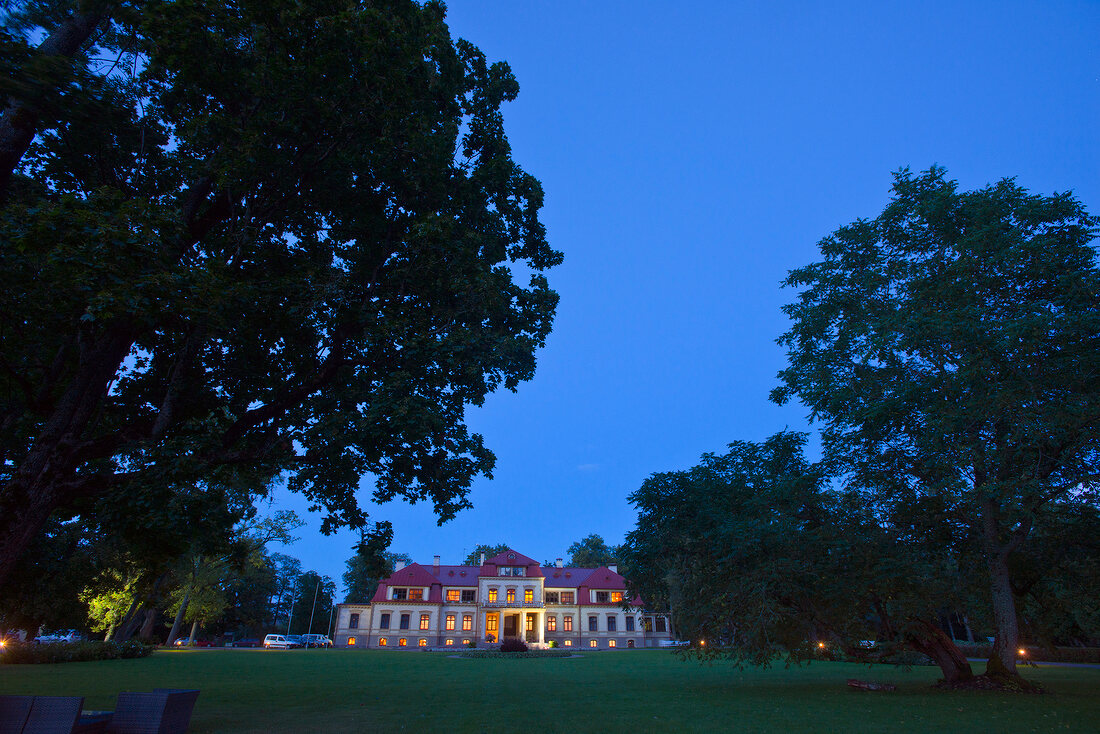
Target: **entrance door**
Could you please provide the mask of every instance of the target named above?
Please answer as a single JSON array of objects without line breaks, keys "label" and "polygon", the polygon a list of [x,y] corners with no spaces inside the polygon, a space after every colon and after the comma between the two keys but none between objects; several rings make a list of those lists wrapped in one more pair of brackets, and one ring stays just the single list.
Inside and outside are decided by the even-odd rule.
[{"label": "entrance door", "polygon": [[518,637],[518,624],[519,614],[510,614],[504,616],[504,637]]}]

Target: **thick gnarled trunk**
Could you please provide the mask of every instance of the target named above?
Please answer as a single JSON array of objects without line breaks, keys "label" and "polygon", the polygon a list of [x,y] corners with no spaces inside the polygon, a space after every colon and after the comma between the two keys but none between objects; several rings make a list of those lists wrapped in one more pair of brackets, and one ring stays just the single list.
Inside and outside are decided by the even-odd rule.
[{"label": "thick gnarled trunk", "polygon": [[912,648],[928,656],[940,667],[945,683],[953,684],[968,680],[974,677],[971,667],[964,654],[949,636],[933,624],[926,622],[921,622],[922,632],[909,641]]}]

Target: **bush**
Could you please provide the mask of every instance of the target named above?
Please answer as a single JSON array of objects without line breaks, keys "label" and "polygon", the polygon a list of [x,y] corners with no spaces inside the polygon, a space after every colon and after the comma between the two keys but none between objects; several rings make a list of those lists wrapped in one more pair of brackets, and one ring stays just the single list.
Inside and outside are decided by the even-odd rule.
[{"label": "bush", "polygon": [[528,651],[528,647],[524,641],[518,638],[506,638],[499,648],[500,652],[512,653]]},{"label": "bush", "polygon": [[[1022,647],[1026,651],[1024,655],[1018,657],[1018,661],[1026,661],[1100,664],[1100,648],[1092,647],[1049,647],[1037,645],[1026,645]],[[992,645],[965,645],[961,644],[959,647],[967,657],[985,660],[992,656]]]},{"label": "bush", "polygon": [[570,650],[530,650],[526,652],[517,652],[503,653],[498,650],[489,650],[479,649],[461,653],[460,657],[470,659],[486,659],[490,658],[501,659],[542,658],[567,658],[576,656],[578,654]]},{"label": "bush", "polygon": [[557,648],[559,645],[557,641],[555,640],[551,640],[548,644],[551,649]]},{"label": "bush", "polygon": [[42,644],[9,642],[0,654],[0,663],[13,664],[46,664],[139,658],[149,656],[154,651],[155,646],[132,640],[123,642],[111,642],[92,641],[68,643],[56,643]]},{"label": "bush", "polygon": [[477,647],[477,645],[476,641],[472,640],[471,640],[466,643],[466,647],[469,648],[473,649]]}]

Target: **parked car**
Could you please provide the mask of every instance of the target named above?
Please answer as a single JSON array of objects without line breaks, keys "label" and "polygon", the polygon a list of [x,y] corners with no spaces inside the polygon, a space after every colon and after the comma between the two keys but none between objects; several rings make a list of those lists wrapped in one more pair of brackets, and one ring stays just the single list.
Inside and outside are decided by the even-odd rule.
[{"label": "parked car", "polygon": [[75,629],[61,630],[38,636],[33,640],[37,643],[64,643],[82,641],[86,639],[84,635]]},{"label": "parked car", "polygon": [[247,638],[233,641],[231,646],[241,648],[258,648],[262,646],[262,641],[256,638]]},{"label": "parked car", "polygon": [[315,647],[327,648],[333,646],[332,640],[325,635],[319,634],[306,634],[301,636],[303,643],[306,648]]},{"label": "parked car", "polygon": [[286,635],[286,640],[290,643],[289,647],[295,648],[299,648],[304,646],[304,642],[301,635]]},{"label": "parked car", "polygon": [[263,642],[263,647],[266,649],[287,649],[291,647],[292,643],[285,636],[277,634],[267,634]]}]

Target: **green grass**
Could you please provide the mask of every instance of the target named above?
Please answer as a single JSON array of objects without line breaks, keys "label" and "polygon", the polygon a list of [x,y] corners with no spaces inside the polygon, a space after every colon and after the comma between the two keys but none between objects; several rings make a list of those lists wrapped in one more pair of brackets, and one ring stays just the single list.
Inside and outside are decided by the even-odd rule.
[{"label": "green grass", "polygon": [[[1097,731],[1100,726],[1100,669],[1050,667],[1026,670],[1026,676],[1043,684],[1052,695],[1033,696],[978,692],[940,692],[932,689],[938,669],[878,667],[819,662],[806,667],[738,670],[726,664],[701,665],[662,651],[601,652],[572,659],[452,659],[441,653],[328,650],[207,650],[158,651],[151,658],[56,665],[0,665],[0,692],[85,696],[87,708],[111,709],[118,691],[173,687],[197,687],[203,689],[192,720],[191,732],[333,731],[488,732],[704,732],[1004,732]],[[844,684],[848,677],[897,683],[895,694],[852,691]]]}]

